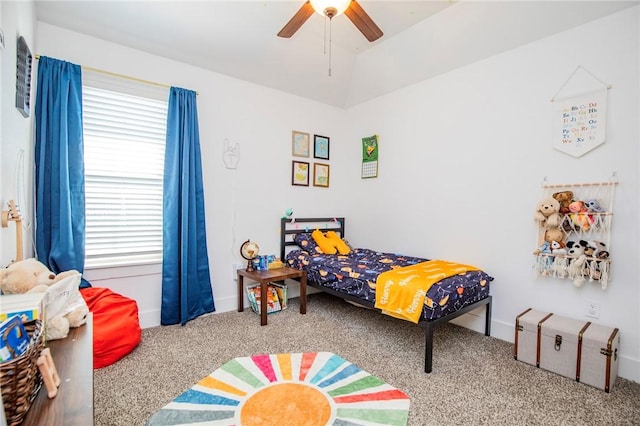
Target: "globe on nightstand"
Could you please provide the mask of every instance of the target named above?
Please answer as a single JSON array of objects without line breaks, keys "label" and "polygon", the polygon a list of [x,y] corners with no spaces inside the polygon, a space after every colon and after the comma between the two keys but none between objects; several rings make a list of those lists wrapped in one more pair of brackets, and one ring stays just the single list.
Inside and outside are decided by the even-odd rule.
[{"label": "globe on nightstand", "polygon": [[248,261],[246,269],[247,272],[251,272],[254,271],[253,263],[253,259],[257,257],[259,253],[259,246],[255,243],[248,240],[241,245],[240,252],[241,256]]}]

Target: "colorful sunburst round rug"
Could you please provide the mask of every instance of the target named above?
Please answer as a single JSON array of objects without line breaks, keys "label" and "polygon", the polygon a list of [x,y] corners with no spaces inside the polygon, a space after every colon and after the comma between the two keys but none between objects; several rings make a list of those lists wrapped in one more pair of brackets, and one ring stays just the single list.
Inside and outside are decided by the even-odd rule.
[{"label": "colorful sunburst round rug", "polygon": [[409,396],[339,356],[328,352],[309,352],[303,353],[257,355],[232,359],[151,416],[147,424],[151,426],[200,424],[213,425],[270,426],[357,425],[394,425],[403,426],[407,424],[410,403]]}]

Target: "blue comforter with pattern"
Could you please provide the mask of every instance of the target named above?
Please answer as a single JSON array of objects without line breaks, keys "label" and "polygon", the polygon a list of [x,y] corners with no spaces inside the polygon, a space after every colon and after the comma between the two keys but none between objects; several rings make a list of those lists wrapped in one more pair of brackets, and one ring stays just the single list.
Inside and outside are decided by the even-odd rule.
[{"label": "blue comforter with pattern", "polygon": [[[289,267],[306,270],[308,281],[355,297],[366,302],[366,306],[372,306],[375,302],[376,281],[379,274],[392,269],[411,265],[429,260],[422,258],[379,252],[362,248],[355,248],[347,255],[312,254],[303,250],[293,250],[286,255],[286,263]],[[480,269],[446,278],[431,287],[427,292],[421,320],[432,320],[440,318],[489,296],[489,283],[494,279]]]}]

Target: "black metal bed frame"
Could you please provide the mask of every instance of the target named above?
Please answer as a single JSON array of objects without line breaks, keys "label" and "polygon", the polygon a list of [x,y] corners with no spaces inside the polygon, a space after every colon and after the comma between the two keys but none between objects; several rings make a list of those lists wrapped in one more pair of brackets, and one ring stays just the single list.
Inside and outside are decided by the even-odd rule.
[{"label": "black metal bed frame", "polygon": [[[296,234],[311,232],[308,225],[313,224],[317,225],[321,224],[328,230],[333,230],[343,238],[345,234],[345,220],[342,216],[337,218],[296,218],[292,219],[286,218],[281,218],[280,245],[280,257],[284,261],[287,247],[299,247],[293,240]],[[425,329],[425,360],[424,369],[425,373],[430,373],[432,369],[433,345],[433,339],[434,331],[436,326],[447,322],[482,306],[486,306],[485,315],[485,336],[490,336],[491,322],[491,312],[492,296],[490,295],[478,301],[464,307],[443,317],[433,320],[421,320],[418,324]],[[331,289],[323,286],[308,279],[306,284],[345,300],[351,301],[378,311],[375,307],[373,302],[366,301],[354,296]],[[303,224],[291,229],[292,223]]]}]

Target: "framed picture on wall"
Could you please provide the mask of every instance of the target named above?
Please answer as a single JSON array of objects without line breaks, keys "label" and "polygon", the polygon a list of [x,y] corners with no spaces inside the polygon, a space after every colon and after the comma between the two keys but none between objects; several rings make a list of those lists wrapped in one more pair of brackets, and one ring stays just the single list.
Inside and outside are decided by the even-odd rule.
[{"label": "framed picture on wall", "polygon": [[318,163],[314,163],[313,185],[320,187],[329,187],[329,181],[330,165]]},{"label": "framed picture on wall", "polygon": [[314,135],[314,158],[329,160],[329,147],[330,141],[329,137],[318,135]]},{"label": "framed picture on wall", "polygon": [[292,161],[292,185],[299,186],[309,186],[309,162]]},{"label": "framed picture on wall", "polygon": [[299,157],[310,157],[310,137],[309,133],[305,133],[293,130],[292,133],[292,155]]}]

